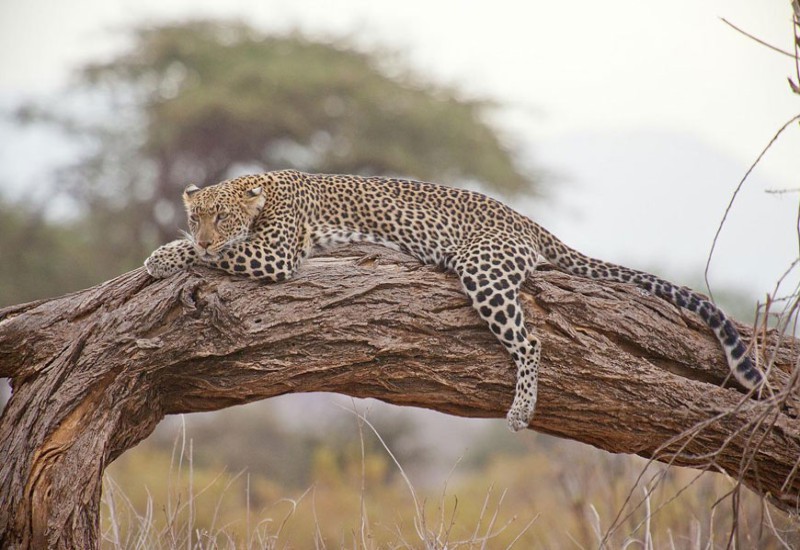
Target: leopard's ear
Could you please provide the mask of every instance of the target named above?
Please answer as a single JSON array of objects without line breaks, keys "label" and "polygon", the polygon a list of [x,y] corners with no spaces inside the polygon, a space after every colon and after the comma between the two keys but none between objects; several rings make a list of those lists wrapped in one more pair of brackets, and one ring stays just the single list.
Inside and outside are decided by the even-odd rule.
[{"label": "leopard's ear", "polygon": [[266,198],[262,185],[248,189],[245,193],[245,208],[250,216],[254,217],[258,215],[266,204]]},{"label": "leopard's ear", "polygon": [[192,184],[185,188],[184,193],[185,197],[190,197],[197,192],[200,191],[200,188],[193,184]]}]

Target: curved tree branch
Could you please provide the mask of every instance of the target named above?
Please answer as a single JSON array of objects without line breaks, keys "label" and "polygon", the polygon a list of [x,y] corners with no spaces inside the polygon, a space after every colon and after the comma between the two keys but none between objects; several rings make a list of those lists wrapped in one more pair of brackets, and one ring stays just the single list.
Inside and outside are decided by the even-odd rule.
[{"label": "curved tree branch", "polygon": [[[0,310],[0,376],[11,377],[14,391],[0,421],[0,547],[97,548],[102,471],[109,463],[148,435],[166,414],[212,410],[292,392],[330,391],[473,417],[503,417],[513,396],[514,370],[511,360],[470,307],[454,277],[386,249],[347,248],[341,256],[311,259],[290,282],[266,285],[199,268],[158,282],[139,269],[82,292]],[[616,452],[633,453],[676,464],[724,470],[787,511],[800,508],[800,476],[795,468],[800,452],[800,430],[796,395],[780,406],[751,399],[733,388],[720,387],[729,372],[717,342],[700,321],[627,285],[598,283],[543,269],[527,284],[523,298],[528,320],[544,342],[538,406],[532,428]],[[779,343],[769,334],[761,344],[777,355],[771,375],[774,387],[788,384],[796,358],[796,340]]]}]

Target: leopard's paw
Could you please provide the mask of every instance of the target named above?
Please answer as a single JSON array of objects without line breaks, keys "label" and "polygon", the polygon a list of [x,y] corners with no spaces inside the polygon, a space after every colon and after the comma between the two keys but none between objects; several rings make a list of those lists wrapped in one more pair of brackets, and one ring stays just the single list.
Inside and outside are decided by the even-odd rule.
[{"label": "leopard's paw", "polygon": [[182,270],[182,267],[175,262],[157,257],[155,252],[145,260],[144,265],[148,273],[153,277],[159,279],[168,277]]}]

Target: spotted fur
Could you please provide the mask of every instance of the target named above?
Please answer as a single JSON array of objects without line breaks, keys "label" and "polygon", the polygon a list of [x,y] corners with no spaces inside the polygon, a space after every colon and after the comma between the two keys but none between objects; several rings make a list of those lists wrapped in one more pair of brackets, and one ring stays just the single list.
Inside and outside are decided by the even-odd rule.
[{"label": "spotted fur", "polygon": [[678,287],[656,276],[587,257],[572,249],[526,217],[495,200],[478,193],[423,182],[342,175],[311,175],[289,170],[239,178],[202,189],[190,185],[183,193],[191,230],[186,239],[176,240],[157,249],[144,264],[153,277],[166,277],[195,263],[266,281],[281,281],[291,277],[300,262],[315,250],[346,242],[361,241],[378,243],[413,255],[424,263],[440,265],[456,272],[474,309],[509,352],[517,367],[516,393],[506,419],[514,432],[528,426],[535,408],[541,347],[539,340],[527,330],[519,297],[520,285],[535,271],[539,254],[566,272],[592,279],[632,283],[676,305],[697,313],[715,333],[722,345],[735,378],[748,389],[761,384],[762,374],[755,368],[733,323],[712,303],[688,288]]}]

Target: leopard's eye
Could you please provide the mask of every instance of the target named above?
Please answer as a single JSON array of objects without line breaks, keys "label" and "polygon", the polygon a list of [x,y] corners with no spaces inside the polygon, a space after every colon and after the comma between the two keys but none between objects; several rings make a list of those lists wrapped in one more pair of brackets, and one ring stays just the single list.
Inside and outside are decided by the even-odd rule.
[{"label": "leopard's eye", "polygon": [[217,222],[225,220],[229,215],[227,212],[219,212],[216,216],[216,220]]},{"label": "leopard's eye", "polygon": [[197,215],[193,213],[189,215],[189,220],[193,222],[197,222],[199,219]]}]

